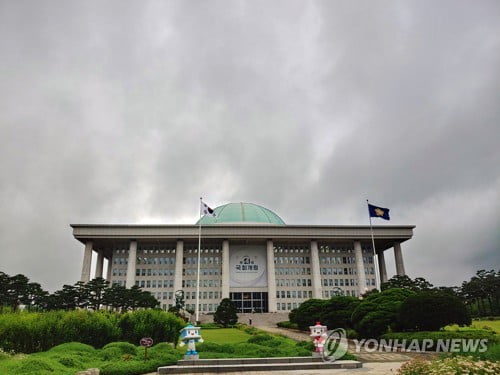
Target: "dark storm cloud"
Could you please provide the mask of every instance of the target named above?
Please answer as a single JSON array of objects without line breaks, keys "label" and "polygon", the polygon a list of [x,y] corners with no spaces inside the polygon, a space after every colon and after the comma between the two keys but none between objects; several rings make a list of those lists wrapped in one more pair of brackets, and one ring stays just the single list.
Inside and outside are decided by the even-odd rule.
[{"label": "dark storm cloud", "polygon": [[495,2],[394,2],[196,1],[18,2],[0,4],[0,146],[1,270],[11,274],[20,272],[52,289],[79,279],[83,247],[72,238],[69,222],[195,222],[199,195],[213,205],[234,201],[251,201],[272,208],[289,223],[367,224],[365,198],[392,208],[393,224],[416,224],[415,238],[402,246],[409,275],[426,277],[436,284],[453,284],[470,277],[476,269],[500,266],[498,243],[500,178],[498,142],[500,67],[499,5]]}]

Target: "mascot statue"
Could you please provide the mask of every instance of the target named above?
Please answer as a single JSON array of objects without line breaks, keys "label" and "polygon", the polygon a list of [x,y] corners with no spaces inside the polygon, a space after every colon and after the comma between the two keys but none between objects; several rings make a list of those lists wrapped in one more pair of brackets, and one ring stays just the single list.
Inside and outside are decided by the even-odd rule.
[{"label": "mascot statue", "polygon": [[320,356],[323,354],[324,348],[325,343],[328,335],[327,334],[327,327],[320,324],[322,323],[318,322],[317,322],[315,326],[310,326],[310,335],[313,339],[313,343],[315,346],[315,351],[312,355]]},{"label": "mascot statue", "polygon": [[187,326],[182,329],[180,337],[181,341],[180,346],[188,345],[188,349],[186,354],[185,359],[198,359],[198,353],[196,350],[195,344],[198,342],[202,343],[204,341],[200,334],[200,327],[194,327],[190,322]]}]

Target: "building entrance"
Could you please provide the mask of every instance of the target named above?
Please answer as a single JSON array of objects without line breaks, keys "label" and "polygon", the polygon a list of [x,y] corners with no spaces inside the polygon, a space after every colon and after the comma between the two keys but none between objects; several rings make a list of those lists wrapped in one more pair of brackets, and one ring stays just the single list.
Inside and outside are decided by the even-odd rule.
[{"label": "building entrance", "polygon": [[230,298],[236,306],[238,312],[243,313],[268,313],[268,292],[232,292],[230,294]]}]

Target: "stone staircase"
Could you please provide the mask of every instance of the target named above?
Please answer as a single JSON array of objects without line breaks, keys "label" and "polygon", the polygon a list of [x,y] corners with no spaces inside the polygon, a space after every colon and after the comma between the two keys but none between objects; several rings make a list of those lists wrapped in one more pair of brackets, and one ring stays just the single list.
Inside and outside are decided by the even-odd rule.
[{"label": "stone staircase", "polygon": [[177,362],[177,365],[160,367],[158,369],[158,374],[180,374],[203,373],[240,372],[253,371],[268,371],[307,370],[330,369],[354,369],[362,367],[362,363],[357,361],[347,360],[342,360],[331,362],[325,362],[319,357],[285,357],[263,358],[222,359],[181,360]]}]

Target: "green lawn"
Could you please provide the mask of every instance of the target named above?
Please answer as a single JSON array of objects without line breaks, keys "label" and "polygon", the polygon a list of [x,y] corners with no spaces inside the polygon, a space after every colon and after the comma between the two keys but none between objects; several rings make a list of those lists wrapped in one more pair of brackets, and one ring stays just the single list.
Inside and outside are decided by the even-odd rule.
[{"label": "green lawn", "polygon": [[498,334],[500,334],[500,320],[473,320],[471,326],[467,327],[459,327],[456,325],[452,325],[445,327],[445,330],[457,330],[478,329],[485,329],[485,327],[489,327],[492,330]]},{"label": "green lawn", "polygon": [[226,343],[231,344],[236,343],[245,342],[252,336],[241,330],[234,328],[222,328],[220,329],[211,329],[201,330],[201,334],[205,342],[211,342],[219,344],[224,344]]}]

